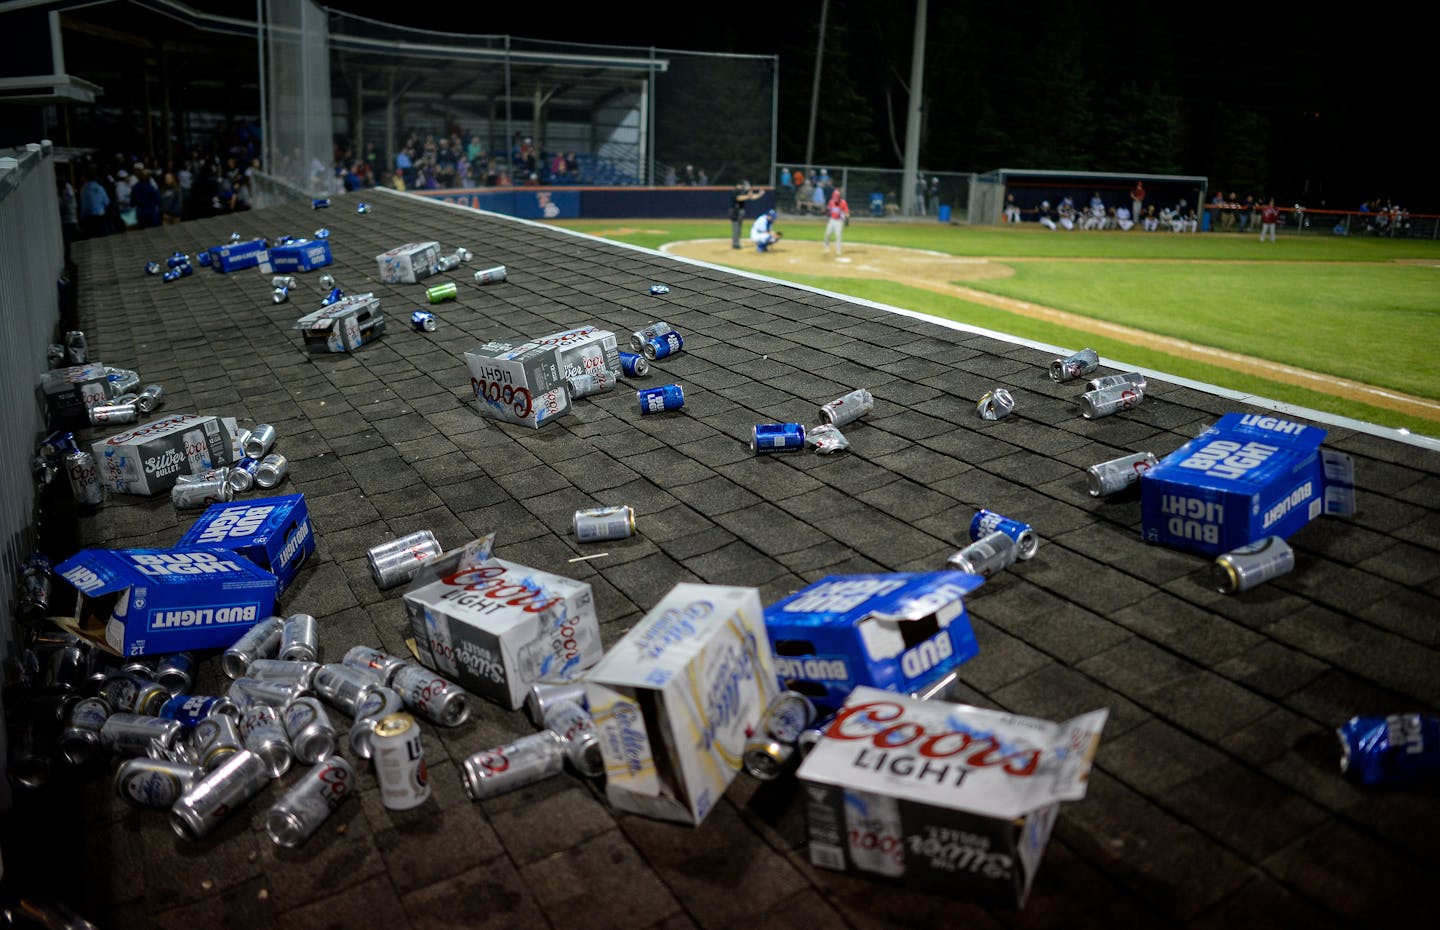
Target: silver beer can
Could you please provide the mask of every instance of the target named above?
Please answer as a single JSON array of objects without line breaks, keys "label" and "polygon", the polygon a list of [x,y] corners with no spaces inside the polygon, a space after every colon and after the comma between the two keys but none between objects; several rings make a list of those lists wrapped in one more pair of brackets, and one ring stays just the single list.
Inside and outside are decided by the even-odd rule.
[{"label": "silver beer can", "polygon": [[1148,379],[1139,372],[1129,372],[1092,379],[1087,382],[1090,391],[1105,390],[1109,388],[1124,385],[1128,385],[1142,392],[1148,388]]},{"label": "silver beer can", "polygon": [[282,634],[282,642],[279,656],[280,660],[310,662],[318,662],[319,656],[318,626],[315,617],[305,614],[295,614],[286,618]]},{"label": "silver beer can", "polygon": [[1137,483],[1141,475],[1158,464],[1157,458],[1151,452],[1140,452],[1090,466],[1087,470],[1087,480],[1089,495],[1096,497],[1107,496],[1121,491]]},{"label": "silver beer can", "polygon": [[568,681],[541,681],[533,683],[523,705],[531,721],[536,727],[551,728],[550,715],[559,707],[567,703],[573,703],[588,709],[588,704],[586,687],[584,680]]},{"label": "silver beer can", "polygon": [[193,729],[191,737],[191,747],[197,762],[207,770],[213,770],[230,757],[245,750],[244,742],[239,730],[238,722],[227,714],[216,714],[200,720]]},{"label": "silver beer can", "polygon": [[222,654],[222,668],[226,675],[232,679],[243,677],[250,663],[257,659],[277,657],[282,639],[284,622],[281,617],[271,616],[255,624]]},{"label": "silver beer can", "polygon": [[171,490],[172,503],[177,510],[198,509],[205,508],[214,503],[228,502],[233,499],[234,491],[225,475],[214,479],[175,483]]},{"label": "silver beer can", "polygon": [[855,421],[873,410],[874,402],[869,390],[857,389],[837,399],[830,401],[819,408],[819,415],[826,424],[839,428]]},{"label": "silver beer can", "polygon": [[312,680],[312,687],[319,696],[332,706],[349,716],[355,717],[360,706],[368,693],[375,688],[382,687],[374,677],[338,663],[326,663],[316,670]]},{"label": "silver beer can", "polygon": [[248,457],[244,457],[234,465],[230,467],[227,477],[228,482],[235,493],[242,493],[250,490],[254,483],[256,473],[259,465],[259,461]]},{"label": "silver beer can", "polygon": [[243,750],[229,756],[224,763],[212,770],[172,806],[170,817],[172,829],[182,838],[193,841],[204,837],[223,819],[241,807],[266,787],[270,780],[270,773],[264,760],[253,752]]},{"label": "silver beer can", "polygon": [[565,739],[552,730],[547,729],[495,748],[478,752],[464,759],[461,764],[462,778],[466,792],[472,801],[480,801],[558,775],[563,769],[566,756]]},{"label": "silver beer can", "polygon": [[1082,416],[1087,419],[1097,419],[1134,408],[1143,399],[1144,393],[1132,385],[1121,385],[1101,390],[1087,392],[1081,395],[1079,402]]},{"label": "silver beer can", "polygon": [[439,725],[449,727],[458,726],[466,720],[470,713],[469,697],[457,684],[421,666],[408,663],[394,673],[390,686],[401,695],[407,709]]},{"label": "silver beer can", "polygon": [[274,445],[277,435],[275,428],[269,424],[258,424],[250,430],[243,440],[242,448],[245,455],[258,460],[264,459]]},{"label": "silver beer can", "polygon": [[162,405],[165,391],[164,386],[158,383],[152,383],[144,387],[137,396],[135,403],[141,412],[149,414]]},{"label": "silver beer can", "polygon": [[306,689],[295,683],[263,680],[247,677],[242,677],[231,682],[226,696],[243,712],[255,704],[262,704],[277,708],[283,707],[305,694]]},{"label": "silver beer can", "polygon": [[793,691],[784,691],[775,697],[765,710],[760,729],[761,733],[779,742],[792,744],[799,738],[799,734],[815,720],[817,712],[812,702],[803,695]]},{"label": "silver beer can", "polygon": [[271,286],[275,288],[283,288],[292,289],[297,286],[297,279],[293,276],[273,276],[271,282]]},{"label": "silver beer can", "polygon": [[298,847],[317,831],[344,799],[353,793],[356,779],[354,768],[341,756],[328,756],[315,765],[293,785],[268,812],[266,820],[266,833],[275,844],[287,848]]},{"label": "silver beer can", "polygon": [[284,455],[276,453],[272,453],[261,460],[256,470],[254,482],[260,489],[269,489],[275,487],[282,482],[288,473],[288,461]]},{"label": "silver beer can", "polygon": [[102,748],[101,731],[110,714],[109,704],[101,697],[88,697],[72,703],[68,709],[64,727],[59,738],[59,750],[68,763],[78,766],[84,765],[97,758]]},{"label": "silver beer can", "polygon": [[117,794],[133,806],[145,808],[171,808],[181,796],[190,791],[204,776],[204,770],[194,765],[162,759],[131,758],[120,766],[114,779],[114,787]]},{"label": "silver beer can", "polygon": [[977,401],[976,409],[981,418],[987,420],[999,420],[1013,412],[1015,405],[1014,398],[1008,390],[1003,388],[996,388],[987,392]]},{"label": "silver beer can", "polygon": [[995,531],[972,543],[953,555],[947,560],[947,564],[955,569],[988,578],[1013,564],[1017,559],[1018,547],[1015,541],[1003,532]]},{"label": "silver beer can", "polygon": [[154,674],[155,681],[165,687],[172,696],[189,690],[193,681],[194,667],[194,657],[186,651],[164,657],[157,665]]},{"label": "silver beer can", "polygon": [[360,758],[372,759],[374,747],[373,740],[374,732],[380,720],[389,715],[402,712],[404,708],[404,702],[398,692],[387,686],[377,686],[366,693],[356,710],[354,722],[348,734],[348,742],[352,753]]},{"label": "silver beer can", "polygon": [[654,321],[644,326],[630,335],[630,345],[634,352],[642,353],[649,340],[669,332],[673,331],[673,327],[665,321]]},{"label": "silver beer can", "polygon": [[293,757],[292,748],[277,709],[269,704],[255,703],[243,710],[239,730],[246,749],[260,757],[271,777],[278,778],[290,768]]},{"label": "silver beer can", "polygon": [[375,648],[356,644],[347,651],[342,660],[342,664],[353,669],[375,675],[382,683],[388,685],[397,671],[408,663],[405,659],[391,655]]},{"label": "silver beer can", "polygon": [[92,425],[125,424],[137,422],[139,415],[139,409],[136,403],[114,403],[90,407],[88,411],[89,420]]},{"label": "silver beer can", "polygon": [[587,542],[611,540],[627,538],[635,533],[635,514],[633,508],[627,504],[618,506],[583,509],[575,512],[572,519],[572,527],[578,542]]},{"label": "silver beer can", "polygon": [[282,721],[296,759],[307,764],[313,764],[336,751],[336,732],[323,705],[315,697],[299,697],[282,711]]},{"label": "silver beer can", "polygon": [[423,530],[378,545],[368,550],[367,557],[372,574],[379,588],[386,589],[413,580],[422,561],[443,553],[443,548],[430,530]]},{"label": "silver beer can", "polygon": [[1248,590],[1274,578],[1289,573],[1294,567],[1294,552],[1287,542],[1279,536],[1270,536],[1218,556],[1211,568],[1211,580],[1216,590],[1223,594],[1233,594]]},{"label": "silver beer can", "polygon": [[181,739],[185,727],[180,723],[146,715],[122,712],[111,714],[102,725],[100,733],[102,747],[111,753],[123,756],[139,756],[147,753],[153,740],[168,748]]},{"label": "silver beer can", "polygon": [[317,662],[277,659],[257,659],[248,666],[244,677],[298,687],[302,691],[311,691],[314,675],[321,665]]},{"label": "silver beer can", "polygon": [[567,388],[572,399],[581,398],[592,395],[607,392],[613,389],[618,382],[614,372],[607,369],[600,369],[593,372],[572,377],[567,379]]},{"label": "silver beer can", "polygon": [[106,700],[110,707],[119,712],[156,716],[170,696],[168,691],[163,685],[130,672],[123,672],[107,677],[97,690],[98,695]]},{"label": "silver beer can", "polygon": [[1093,348],[1087,348],[1067,358],[1054,360],[1050,363],[1049,372],[1051,379],[1057,383],[1061,383],[1072,380],[1094,372],[1099,366],[1099,359],[1098,354]]},{"label": "silver beer can", "polygon": [[84,450],[75,450],[64,455],[64,466],[74,500],[85,508],[97,508],[104,502],[104,489],[98,477],[98,470],[96,462],[92,454]]},{"label": "silver beer can", "polygon": [[770,781],[779,777],[793,762],[798,761],[796,744],[783,742],[757,733],[746,741],[743,752],[743,765],[747,773],[759,780]]},{"label": "silver beer can", "polygon": [[417,722],[408,713],[395,713],[379,719],[373,734],[373,760],[379,785],[382,805],[391,810],[404,810],[418,806],[426,801],[431,794],[420,728]]},{"label": "silver beer can", "polygon": [[596,729],[591,715],[580,705],[572,702],[567,702],[553,708],[547,724],[548,729],[560,735],[565,740],[565,754],[575,771],[587,777],[594,778],[604,774],[605,766]]},{"label": "silver beer can", "polygon": [[482,286],[488,284],[502,282],[509,276],[505,265],[499,265],[491,268],[478,270],[474,273],[474,278],[477,284]]}]

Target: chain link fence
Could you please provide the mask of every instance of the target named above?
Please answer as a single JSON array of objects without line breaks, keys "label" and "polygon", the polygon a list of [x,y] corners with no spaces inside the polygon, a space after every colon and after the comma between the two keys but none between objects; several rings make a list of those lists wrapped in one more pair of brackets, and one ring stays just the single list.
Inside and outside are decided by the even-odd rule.
[{"label": "chain link fence", "polygon": [[843,189],[852,214],[878,218],[931,219],[944,222],[967,222],[967,206],[974,174],[958,172],[922,171],[917,174],[914,211],[907,217],[903,212],[904,171],[895,169],[852,167],[828,167],[779,164],[775,176],[778,210],[794,215],[824,215],[826,182]]}]

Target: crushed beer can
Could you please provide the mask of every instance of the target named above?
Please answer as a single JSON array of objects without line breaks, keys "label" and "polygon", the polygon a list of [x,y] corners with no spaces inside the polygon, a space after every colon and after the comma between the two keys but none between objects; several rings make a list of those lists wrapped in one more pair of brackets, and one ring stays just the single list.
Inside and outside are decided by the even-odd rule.
[{"label": "crushed beer can", "polygon": [[389,715],[378,722],[372,736],[373,758],[382,805],[390,810],[403,810],[417,807],[428,799],[431,793],[420,727],[410,715],[402,712]]},{"label": "crushed beer can", "polygon": [[171,808],[170,821],[173,830],[183,839],[194,841],[205,836],[230,814],[242,807],[269,783],[271,776],[264,760],[254,752],[243,750],[228,756],[224,762],[212,770],[189,791],[182,795]]},{"label": "crushed beer can", "polygon": [[971,543],[949,558],[947,564],[957,570],[987,578],[1008,567],[1016,561],[1019,548],[1014,539],[1003,532],[995,531]]},{"label": "crushed beer can", "polygon": [[619,357],[623,373],[628,377],[645,377],[649,371],[649,362],[642,354],[620,351]]},{"label": "crushed beer can", "polygon": [[298,847],[311,837],[343,801],[353,793],[356,775],[350,763],[338,756],[329,756],[319,761],[271,808],[266,817],[266,833],[276,845],[286,848]]},{"label": "crushed beer can", "polygon": [[661,284],[651,284],[649,290],[651,295],[659,296],[668,294],[671,290],[669,286]]},{"label": "crushed beer can", "polygon": [[1010,414],[1015,409],[1015,402],[1013,396],[1006,388],[996,388],[984,393],[977,403],[976,409],[981,418],[987,420],[999,420]]},{"label": "crushed beer can", "polygon": [[1033,557],[1038,549],[1039,538],[1030,525],[982,508],[975,515],[969,527],[970,539],[974,542],[993,532],[1003,532],[1016,543],[1018,560],[1027,560]]},{"label": "crushed beer can", "polygon": [[856,389],[841,397],[822,405],[819,409],[819,416],[829,425],[837,428],[847,425],[872,411],[874,404],[873,396],[868,390]]},{"label": "crushed beer can", "polygon": [[65,339],[66,356],[71,365],[82,365],[86,363],[88,356],[88,346],[87,339],[83,331],[66,331]]},{"label": "crushed beer can", "polygon": [[1086,384],[1091,391],[1103,390],[1122,385],[1129,385],[1142,392],[1148,388],[1148,379],[1139,372],[1130,372],[1090,379]]},{"label": "crushed beer can", "polygon": [[774,423],[770,424],[757,424],[753,427],[750,448],[755,455],[779,452],[802,451],[806,445],[806,428],[800,423]]},{"label": "crushed beer can", "polygon": [[672,330],[648,339],[641,347],[641,351],[649,361],[655,361],[683,351],[684,344],[683,337],[677,332]]},{"label": "crushed beer can", "polygon": [[684,395],[683,388],[676,383],[662,386],[642,389],[636,392],[641,414],[646,415],[680,409],[684,406]]},{"label": "crushed beer can", "polygon": [[1090,374],[1099,368],[1099,355],[1093,348],[1087,348],[1067,358],[1054,360],[1050,363],[1049,372],[1051,379],[1057,383],[1063,383]]},{"label": "crushed beer can", "polygon": [[312,209],[330,208],[331,203],[330,198],[317,198],[312,200]]},{"label": "crushed beer can", "polygon": [[315,692],[332,706],[349,716],[355,717],[370,691],[382,687],[374,675],[361,672],[339,663],[327,663],[318,668],[312,677],[312,686]]},{"label": "crushed beer can", "polygon": [[413,329],[418,332],[435,332],[438,325],[436,315],[428,311],[418,309],[413,311],[410,320]]},{"label": "crushed beer can", "polygon": [[152,261],[148,261],[143,269],[147,275],[157,275],[161,273],[161,267],[158,262]]},{"label": "crushed beer can", "polygon": [[290,288],[280,287],[273,290],[272,297],[272,303],[278,305],[288,301],[289,293]]},{"label": "crushed beer can", "polygon": [[1440,776],[1440,719],[1417,713],[1384,716],[1355,716],[1336,730],[1341,749],[1340,771],[1366,785],[1403,785],[1433,780]]},{"label": "crushed beer can", "polygon": [[1218,556],[1211,567],[1211,581],[1216,590],[1223,594],[1235,594],[1249,589],[1294,570],[1294,551],[1281,536],[1270,536]]},{"label": "crushed beer can", "polygon": [[371,212],[371,205],[367,202],[359,202],[356,206],[356,214],[367,214]]},{"label": "crushed beer can", "polygon": [[453,269],[463,264],[470,262],[472,255],[468,249],[461,247],[450,255],[440,257],[437,261],[433,273],[442,273]]},{"label": "crushed beer can", "polygon": [[271,287],[278,288],[293,289],[297,287],[297,281],[295,277],[291,275],[277,275],[272,277],[271,282]]},{"label": "crushed beer can", "polygon": [[848,440],[837,427],[829,424],[824,424],[806,429],[806,443],[818,454],[830,454],[848,449],[850,445]]},{"label": "crushed beer can", "polygon": [[313,234],[313,238],[318,239],[328,239],[330,235],[330,231],[326,228],[323,227],[316,230]]},{"label": "crushed beer can", "polygon": [[166,266],[172,269],[189,263],[189,256],[185,253],[178,251],[170,256],[166,262]]},{"label": "crushed beer can", "polygon": [[509,276],[505,265],[499,265],[491,268],[476,271],[474,275],[474,279],[478,285],[484,285],[502,282]]},{"label": "crushed beer can", "polygon": [[1099,390],[1087,392],[1081,395],[1079,402],[1082,416],[1087,419],[1098,419],[1120,412],[1129,410],[1138,405],[1144,396],[1143,391],[1133,384],[1126,383]]},{"label": "crushed beer can", "polygon": [[634,509],[628,505],[583,509],[575,512],[572,519],[572,528],[578,542],[589,542],[622,539],[632,536],[635,531],[635,516]]},{"label": "crushed beer can", "polygon": [[523,737],[508,744],[475,753],[463,760],[461,764],[462,780],[467,794],[472,801],[480,801],[558,775],[563,769],[566,752],[564,737],[552,730],[547,729],[538,733]]},{"label": "crushed beer can", "polygon": [[321,307],[329,306],[338,302],[345,297],[343,290],[338,286],[332,288],[324,298],[322,298]]}]

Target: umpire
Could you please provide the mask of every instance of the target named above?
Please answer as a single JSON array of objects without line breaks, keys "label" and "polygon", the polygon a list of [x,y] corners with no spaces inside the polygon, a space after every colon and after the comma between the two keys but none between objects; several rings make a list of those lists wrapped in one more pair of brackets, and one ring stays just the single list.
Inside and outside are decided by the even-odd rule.
[{"label": "umpire", "polygon": [[764,190],[759,188],[752,189],[748,181],[741,181],[732,191],[729,214],[732,225],[732,248],[737,250],[742,248],[740,241],[747,203],[758,199],[764,195]]}]

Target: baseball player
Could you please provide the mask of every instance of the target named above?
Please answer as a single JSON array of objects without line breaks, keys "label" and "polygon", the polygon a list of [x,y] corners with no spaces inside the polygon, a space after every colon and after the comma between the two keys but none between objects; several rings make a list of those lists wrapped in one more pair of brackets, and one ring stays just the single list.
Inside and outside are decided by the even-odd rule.
[{"label": "baseball player", "polygon": [[836,187],[828,203],[827,208],[828,219],[823,238],[823,249],[828,253],[830,240],[833,234],[835,241],[835,249],[837,257],[842,254],[842,233],[844,225],[848,222],[850,214],[848,203],[843,196],[843,188]]},{"label": "baseball player", "polygon": [[764,253],[781,238],[782,234],[773,228],[778,214],[772,209],[757,217],[751,228],[750,238],[755,243],[757,253]]}]

